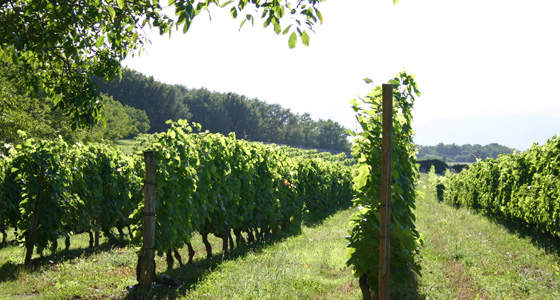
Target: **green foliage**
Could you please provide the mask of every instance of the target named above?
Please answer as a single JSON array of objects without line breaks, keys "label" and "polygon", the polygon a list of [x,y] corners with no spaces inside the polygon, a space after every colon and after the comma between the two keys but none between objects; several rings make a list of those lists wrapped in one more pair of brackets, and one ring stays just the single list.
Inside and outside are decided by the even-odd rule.
[{"label": "green foliage", "polygon": [[[106,0],[93,1],[67,0],[54,2],[45,0],[34,1],[14,0],[0,1],[0,57],[12,60],[14,64],[21,66],[21,72],[14,74],[14,78],[19,78],[30,93],[37,93],[41,87],[53,102],[53,106],[71,115],[72,126],[91,126],[100,120],[102,101],[90,76],[98,76],[107,81],[120,76],[121,68],[120,62],[137,51],[142,52],[144,43],[148,42],[145,32],[145,27],[155,27],[159,29],[160,34],[170,33],[173,28],[183,26],[183,32],[187,32],[196,16],[214,4],[218,7],[231,7],[232,17],[237,18],[237,13],[245,10],[249,12],[243,22],[248,19],[254,20],[253,14],[261,14],[265,27],[272,26],[277,35],[283,28],[285,34],[292,30],[292,35],[297,32],[306,46],[310,40],[303,27],[310,29],[317,21],[322,22],[322,16],[315,6],[323,0],[300,1],[294,6],[289,2],[283,3],[279,1],[243,0],[231,1],[221,4],[219,0],[205,0],[201,1],[173,0],[168,3],[174,10],[174,16],[166,16],[159,1],[141,0],[132,2],[121,0],[114,1]],[[294,44],[291,38],[288,45]],[[286,26],[286,22],[292,23]]]},{"label": "green foliage", "polygon": [[[366,276],[372,291],[378,292],[379,249],[380,195],[382,129],[382,89],[378,85],[360,104],[352,99],[353,106],[363,130],[356,138],[352,150],[354,156],[358,158],[358,167],[359,173],[354,180],[354,186],[357,194],[353,201],[358,210],[350,219],[351,227],[347,252],[348,259],[347,265],[352,267],[357,277]],[[390,81],[394,86],[392,169],[391,192],[392,196],[391,229],[391,277],[400,279],[391,281],[398,285],[407,281],[402,278],[408,278],[411,270],[420,275],[420,266],[415,258],[421,244],[420,236],[414,225],[415,217],[412,211],[415,207],[415,200],[418,196],[415,187],[417,176],[415,150],[413,143],[413,132],[411,128],[413,102],[416,95],[420,95],[414,77],[403,71],[397,77]]]},{"label": "green foliage", "polygon": [[[18,238],[23,241],[28,235],[36,201],[38,198],[40,207],[35,244],[39,253],[49,245],[53,246],[53,242],[62,234],[62,225],[59,220],[63,219],[66,208],[71,205],[69,201],[69,180],[70,170],[65,162],[67,158],[68,147],[66,143],[60,139],[53,141],[42,141],[29,139],[24,143],[16,147],[17,152],[12,154],[9,170],[3,183],[3,196],[9,204],[8,211],[15,206],[18,211],[19,215],[10,214],[7,221],[12,224],[17,222]],[[14,196],[14,198],[7,198],[5,194]]]},{"label": "green foliage", "polygon": [[[312,212],[330,208],[343,206],[348,203],[351,192],[350,168],[333,163],[320,160],[301,160],[287,157],[277,146],[254,143],[236,139],[234,134],[227,136],[207,132],[195,133],[201,129],[200,125],[189,126],[186,121],[180,120],[167,131],[143,137],[141,148],[153,150],[156,156],[157,172],[157,191],[155,249],[161,255],[170,249],[180,248],[189,241],[194,231],[219,235],[232,229],[246,231],[259,228],[266,231],[284,228],[290,223],[301,221],[304,206]],[[136,241],[139,241],[142,231],[141,223],[142,205],[140,205],[132,217],[137,224],[134,229]]]},{"label": "green foliage", "polygon": [[[156,81],[153,77],[149,77],[130,69],[124,68],[120,80],[105,82],[103,78],[95,77],[92,79],[99,87],[99,92],[109,95],[114,99],[126,106],[133,107],[145,111],[146,114],[150,121],[150,130],[145,130],[142,132],[161,132],[167,130],[170,126],[165,122],[170,119],[174,120],[190,118],[192,116],[186,104],[188,90],[182,86],[178,85],[169,85]],[[207,104],[212,106],[212,103]]]},{"label": "green foliage", "polygon": [[[23,92],[22,88],[17,79],[9,79],[10,75],[17,72],[18,67],[10,63],[5,63],[0,59],[0,100],[0,143],[19,144],[25,140],[22,136],[18,134],[18,130],[25,131],[29,137],[46,138],[54,138],[60,134],[64,135],[70,128],[63,122],[64,118],[60,113],[51,112],[49,108],[53,103],[40,97],[30,97]],[[7,153],[6,149],[0,149],[0,153]]]},{"label": "green foliage", "polygon": [[448,176],[446,180],[444,197],[446,202],[457,205],[462,205],[478,209],[485,214],[501,217],[516,223],[521,223],[535,230],[548,233],[554,236],[560,236],[560,193],[557,188],[560,184],[559,180],[560,160],[560,141],[559,137],[553,137],[543,146],[534,145],[525,152],[499,156],[497,159],[488,159],[474,164],[468,169],[458,174]]},{"label": "green foliage", "polygon": [[50,141],[46,140],[28,139],[23,143],[10,150],[10,154],[3,164],[4,174],[0,183],[0,225],[9,225],[18,228],[18,240],[27,240],[36,199],[39,199],[39,214],[35,245],[39,253],[48,247],[55,251],[58,237],[70,234],[64,226],[68,226],[74,230],[93,228],[97,230],[113,228],[117,222],[126,220],[142,198],[139,185],[143,176],[143,171],[135,160],[122,154],[110,146],[94,144],[85,146],[80,144],[71,147],[60,138]]},{"label": "green foliage", "polygon": [[87,135],[80,140],[102,141],[103,140],[113,141],[131,136],[135,136],[140,133],[146,133],[150,127],[150,123],[146,114],[145,111],[121,104],[120,102],[114,100],[110,97],[102,95],[104,105],[101,111],[104,117],[105,122],[96,124],[91,130],[83,131]]},{"label": "green foliage", "polygon": [[[20,213],[18,207],[21,196],[21,190],[18,185],[17,189],[10,189],[11,183],[16,181],[16,174],[10,170],[11,160],[11,156],[5,156],[0,153],[0,228],[10,226],[15,228],[19,219]],[[11,148],[10,152],[15,153],[15,149]],[[9,144],[5,146],[11,147]]]},{"label": "green foliage", "polygon": [[[144,111],[122,104],[105,95],[100,95],[104,104],[101,110],[103,121],[90,128],[73,130],[71,124],[71,119],[59,110],[51,111],[53,102],[45,97],[44,93],[40,92],[36,97],[30,97],[21,90],[21,84],[15,79],[8,79],[16,73],[17,66],[5,63],[0,65],[0,83],[3,87],[0,91],[0,142],[17,145],[24,142],[25,138],[18,134],[18,130],[26,131],[26,136],[41,139],[55,139],[61,136],[67,142],[71,144],[79,141],[86,142],[112,141],[140,133],[144,133],[150,128],[150,123]],[[0,149],[0,153],[6,153],[5,151]]]},{"label": "green foliage", "polygon": [[[143,144],[155,152],[157,165],[156,250],[161,254],[184,245],[195,231],[219,234],[234,229],[246,231],[259,228],[261,232],[284,228],[292,222],[300,222],[305,207],[311,211],[331,209],[348,205],[351,192],[351,168],[317,158],[310,160],[288,157],[276,146],[259,144],[236,139],[234,135],[227,136],[200,131],[200,124],[193,129],[181,120],[166,132],[144,137]],[[20,241],[26,239],[35,201],[40,193],[39,223],[35,245],[40,252],[49,247],[54,250],[59,237],[71,234],[68,230],[105,230],[116,226],[118,222],[134,222],[136,241],[141,237],[143,208],[141,182],[144,177],[143,164],[138,157],[130,157],[107,145],[93,144],[68,146],[66,142],[59,138],[51,141],[30,139],[10,150],[8,158],[3,156],[0,165],[0,225],[17,226]]]},{"label": "green foliage", "polygon": [[77,229],[89,229],[93,227],[98,230],[105,229],[110,229],[116,226],[117,222],[127,222],[129,216],[143,199],[141,191],[141,184],[144,177],[144,171],[139,159],[127,156],[113,147],[100,144],[92,144],[86,145],[76,144],[71,150],[69,156],[69,162],[72,167],[70,193],[78,200],[77,205],[73,205],[66,213],[63,223]]}]

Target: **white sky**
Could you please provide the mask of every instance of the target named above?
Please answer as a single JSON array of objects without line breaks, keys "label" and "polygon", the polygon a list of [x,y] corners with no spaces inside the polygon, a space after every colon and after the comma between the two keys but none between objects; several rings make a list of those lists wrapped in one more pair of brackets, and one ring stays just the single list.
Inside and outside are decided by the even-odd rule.
[{"label": "white sky", "polygon": [[362,79],[368,77],[378,86],[390,79],[405,67],[409,73],[415,74],[422,96],[417,99],[414,112],[416,143],[427,145],[443,143],[471,144],[496,142],[522,150],[528,148],[533,141],[542,144],[547,138],[560,133],[560,97],[556,88],[560,82],[560,0],[401,0],[395,7],[390,0],[328,0],[319,6],[324,18],[324,24],[316,26],[308,48],[299,41],[295,49],[288,49],[287,36],[276,36],[271,28],[263,29],[261,20],[253,27],[248,23],[238,32],[240,20],[232,20],[228,9],[211,8],[212,22],[205,11],[199,15],[187,35],[177,32],[170,38],[151,35],[152,44],[147,46],[147,53],[125,60],[125,65],[161,81],[193,88],[203,87],[220,92],[233,92],[270,103],[278,103],[296,113],[309,112],[315,118],[332,119],[351,129],[357,129],[354,114],[348,101],[365,94],[374,86],[364,84]]}]

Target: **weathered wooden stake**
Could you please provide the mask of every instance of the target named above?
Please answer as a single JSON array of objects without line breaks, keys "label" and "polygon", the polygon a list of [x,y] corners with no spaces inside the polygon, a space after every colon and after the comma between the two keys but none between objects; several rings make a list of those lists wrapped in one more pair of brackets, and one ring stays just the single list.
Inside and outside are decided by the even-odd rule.
[{"label": "weathered wooden stake", "polygon": [[145,181],[143,189],[144,195],[144,199],[143,236],[143,248],[142,248],[139,260],[138,269],[138,279],[140,287],[145,288],[150,288],[154,279],[155,273],[154,246],[155,224],[155,212],[156,190],[156,171],[155,156],[153,151],[145,151],[144,154],[146,173]]},{"label": "weathered wooden stake", "polygon": [[382,145],[381,187],[380,236],[379,281],[379,300],[389,300],[390,258],[391,221],[391,192],[392,172],[391,174],[392,159],[393,111],[393,88],[392,84],[382,84],[382,90],[383,104]]},{"label": "weathered wooden stake", "polygon": [[39,182],[38,193],[35,200],[33,214],[29,229],[27,233],[26,248],[26,254],[24,262],[24,265],[28,266],[30,264],[32,255],[33,253],[34,245],[36,237],[36,230],[38,226],[39,210],[39,205],[41,200],[44,182],[45,171],[44,167],[41,167],[40,172]]}]

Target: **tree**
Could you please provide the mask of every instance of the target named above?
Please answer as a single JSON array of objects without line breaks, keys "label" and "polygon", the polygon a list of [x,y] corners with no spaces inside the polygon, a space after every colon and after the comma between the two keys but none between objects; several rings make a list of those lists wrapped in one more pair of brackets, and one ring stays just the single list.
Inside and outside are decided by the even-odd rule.
[{"label": "tree", "polygon": [[[54,139],[60,136],[67,142],[113,140],[145,132],[150,128],[150,123],[144,111],[120,103],[102,94],[102,99],[105,104],[100,112],[105,116],[104,122],[86,129],[71,130],[71,119],[60,110],[51,112],[52,100],[46,98],[43,92],[39,90],[37,97],[30,97],[22,91],[17,79],[8,80],[9,74],[13,74],[12,70],[18,66],[5,62],[0,62],[0,144],[20,144],[27,138],[31,137],[45,139]],[[19,131],[24,131],[25,135],[20,134]]]},{"label": "tree", "polygon": [[344,128],[338,123],[330,119],[326,120],[319,119],[317,127],[318,127],[318,132],[317,139],[318,143],[317,148],[328,149],[343,151],[347,151],[350,147],[350,143],[347,139],[348,135],[345,128]]},{"label": "tree", "polygon": [[119,139],[136,135],[139,133],[146,133],[150,127],[148,118],[145,111],[137,109],[121,103],[105,95],[101,95],[105,104],[102,110],[105,122],[96,124],[92,129],[84,133],[86,136],[81,140],[97,141],[104,140],[115,141]]},{"label": "tree", "polygon": [[[289,34],[288,45],[293,48],[296,44],[298,35],[304,45],[309,45],[309,36],[305,29],[311,29],[316,22],[322,22],[322,16],[316,5],[325,0],[298,0],[295,5],[292,1],[268,0],[238,0],[225,2],[218,0],[168,0],[169,8],[174,9],[174,16],[166,15],[159,1],[145,0],[62,0],[58,1],[46,0],[0,0],[0,57],[9,57],[16,64],[22,66],[18,73],[13,75],[21,80],[29,92],[36,93],[42,88],[53,102],[54,107],[59,108],[72,116],[73,127],[80,125],[92,125],[100,119],[101,114],[102,100],[91,77],[98,76],[108,81],[120,76],[121,72],[121,61],[137,52],[140,53],[148,40],[144,32],[145,27],[156,27],[162,35],[182,26],[183,32],[187,32],[195,17],[212,6],[229,8],[233,19],[242,15],[241,27],[247,21],[254,23],[255,19],[254,15],[260,15],[265,27],[271,27],[276,34]],[[41,87],[37,86],[39,80]]]},{"label": "tree", "polygon": [[312,119],[310,114],[308,113],[304,113],[300,118],[300,123],[302,124],[303,146],[304,146],[308,147],[312,145],[315,138],[314,136],[316,132],[315,131],[317,126],[315,121]]},{"label": "tree", "polygon": [[145,111],[151,123],[151,132],[159,132],[167,130],[170,124],[165,124],[167,120],[191,119],[191,115],[185,103],[187,90],[185,87],[177,85],[170,85],[157,81],[153,77],[149,77],[128,68],[123,68],[121,79],[106,83],[100,78],[93,78],[94,82],[99,85],[99,91],[107,94],[111,96],[116,100],[122,103]]}]

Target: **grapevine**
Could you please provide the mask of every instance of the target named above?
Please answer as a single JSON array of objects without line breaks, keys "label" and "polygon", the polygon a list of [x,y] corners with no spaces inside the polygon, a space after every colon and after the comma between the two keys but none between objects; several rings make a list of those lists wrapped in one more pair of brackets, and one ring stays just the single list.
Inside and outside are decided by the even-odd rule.
[{"label": "grapevine", "polygon": [[[364,132],[357,134],[352,151],[354,156],[358,158],[358,167],[359,173],[353,180],[357,195],[353,201],[358,210],[350,219],[351,227],[347,252],[348,259],[347,265],[352,266],[355,276],[360,277],[360,285],[365,296],[378,292],[380,200],[382,126],[382,100],[381,87],[377,86],[361,103],[352,102],[357,118]],[[396,78],[390,81],[394,87],[392,169],[392,181],[391,188],[392,198],[391,229],[391,277],[401,279],[391,281],[402,286],[403,278],[410,276],[410,270],[420,275],[420,266],[415,258],[421,244],[420,236],[414,224],[415,217],[412,211],[415,207],[417,171],[415,164],[415,150],[412,139],[413,133],[411,126],[414,95],[420,95],[414,77],[402,71]]]}]

